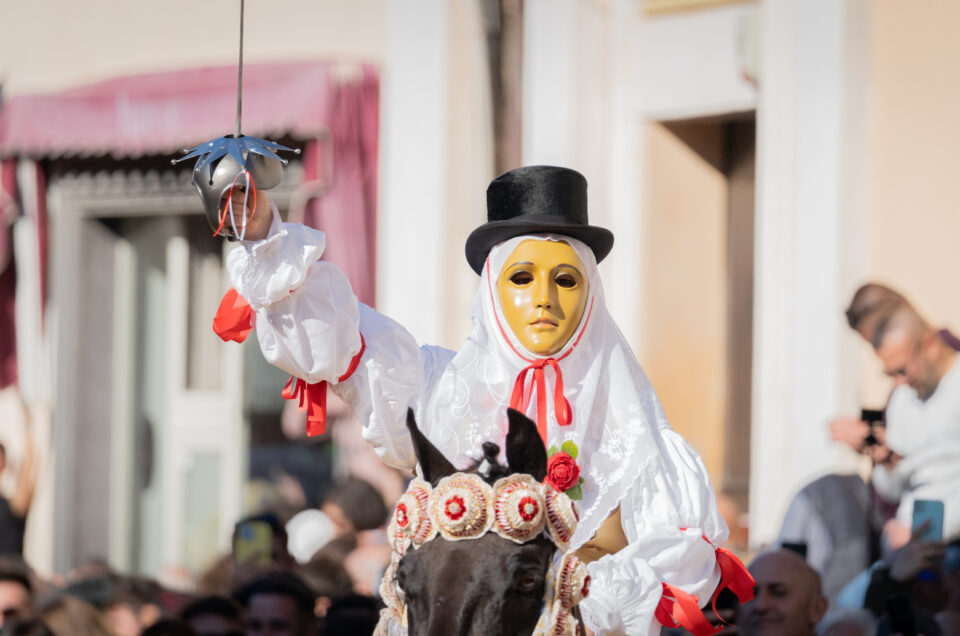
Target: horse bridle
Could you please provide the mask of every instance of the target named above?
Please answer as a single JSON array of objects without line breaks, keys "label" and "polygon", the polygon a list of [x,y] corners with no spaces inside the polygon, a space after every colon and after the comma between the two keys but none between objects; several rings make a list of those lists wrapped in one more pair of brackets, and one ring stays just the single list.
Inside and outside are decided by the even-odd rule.
[{"label": "horse bridle", "polygon": [[584,563],[568,548],[578,520],[575,504],[567,495],[525,474],[515,474],[499,479],[491,486],[478,475],[471,473],[455,473],[440,480],[435,487],[419,478],[413,480],[396,505],[387,531],[392,550],[391,562],[381,582],[380,594],[386,605],[375,632],[376,636],[406,633],[406,607],[396,583],[396,572],[400,561],[410,548],[417,549],[438,535],[449,541],[476,539],[491,531],[506,539],[522,545],[545,533],[557,548],[560,558],[554,557],[547,579],[543,609],[533,636],[544,634],[571,636],[586,632],[577,604],[588,595],[590,579]]}]

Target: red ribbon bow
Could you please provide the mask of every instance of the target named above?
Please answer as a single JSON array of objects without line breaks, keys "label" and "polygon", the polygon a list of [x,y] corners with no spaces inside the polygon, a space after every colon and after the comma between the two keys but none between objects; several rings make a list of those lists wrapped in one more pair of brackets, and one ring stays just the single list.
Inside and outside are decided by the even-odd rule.
[{"label": "red ribbon bow", "polygon": [[666,583],[662,583],[662,595],[659,603],[655,611],[655,618],[663,625],[671,628],[682,627],[696,636],[710,636],[719,632],[721,628],[713,626],[706,618],[700,608],[697,597],[677,587]]},{"label": "red ribbon bow", "polygon": [[[529,359],[514,347],[495,310],[494,313],[495,320],[503,340],[517,356],[530,364],[519,372],[515,382],[510,402],[510,407],[525,414],[535,388],[537,393],[537,425],[538,431],[545,444],[547,444],[547,412],[545,367],[549,366],[554,370],[556,378],[554,389],[554,412],[559,426],[569,426],[572,422],[572,409],[564,394],[562,373],[559,362],[572,353],[586,332],[586,326],[590,320],[594,302],[592,298],[584,323],[573,345],[559,358]],[[492,275],[490,269],[489,258],[486,265],[491,304],[496,308],[496,302],[493,293]],[[533,379],[528,387],[526,382],[527,374],[533,370]]]},{"label": "red ribbon bow", "polygon": [[[697,597],[677,587],[663,583],[661,599],[655,611],[655,618],[663,625],[669,627],[682,627],[695,636],[710,636],[721,631],[722,626],[715,626],[708,621],[700,608]],[[736,595],[740,603],[746,603],[754,597],[755,581],[740,559],[731,552],[723,548],[715,548],[716,561],[721,571],[721,579],[713,595],[711,605],[714,612],[723,624],[728,624],[719,614],[716,606],[717,598],[722,590],[729,589]],[[702,536],[704,540],[710,543],[706,536]],[[683,532],[687,528],[679,528]]]},{"label": "red ribbon bow", "polygon": [[[299,411],[307,410],[306,433],[310,437],[325,433],[327,417],[327,381],[309,384],[302,379],[291,376],[282,390],[282,398],[287,399],[299,399]],[[361,333],[361,349],[353,358],[346,372],[338,378],[337,383],[342,382],[349,378],[355,371],[365,350],[365,342]]]},{"label": "red ribbon bow", "polygon": [[736,596],[741,604],[754,599],[756,582],[741,560],[730,551],[723,548],[716,548],[716,555],[717,562],[721,570],[721,580],[713,597],[712,604],[713,611],[719,616],[716,606],[717,597],[722,589],[730,589]]},{"label": "red ribbon bow", "polygon": [[[569,403],[564,394],[562,373],[557,360],[553,358],[537,359],[520,371],[516,379],[510,402],[510,408],[525,413],[529,405],[534,389],[537,396],[537,429],[545,444],[547,439],[547,393],[545,371],[545,367],[550,366],[555,371],[554,398],[554,410],[559,426],[570,426],[572,419],[572,412]],[[528,387],[526,382],[527,376],[532,371],[533,377]]]},{"label": "red ribbon bow", "polygon": [[323,381],[318,383],[310,384],[292,375],[282,390],[282,398],[287,399],[299,399],[299,411],[307,409],[306,436],[314,436],[324,434],[326,427],[326,404],[327,382]]}]

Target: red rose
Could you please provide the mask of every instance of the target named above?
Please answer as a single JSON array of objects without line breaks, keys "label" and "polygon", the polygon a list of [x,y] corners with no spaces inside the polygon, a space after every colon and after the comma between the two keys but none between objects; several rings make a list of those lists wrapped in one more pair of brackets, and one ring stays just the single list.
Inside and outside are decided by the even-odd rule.
[{"label": "red rose", "polygon": [[563,492],[575,486],[578,482],[580,474],[580,469],[573,458],[566,452],[561,451],[555,453],[549,458],[547,468],[547,480],[556,490]]}]

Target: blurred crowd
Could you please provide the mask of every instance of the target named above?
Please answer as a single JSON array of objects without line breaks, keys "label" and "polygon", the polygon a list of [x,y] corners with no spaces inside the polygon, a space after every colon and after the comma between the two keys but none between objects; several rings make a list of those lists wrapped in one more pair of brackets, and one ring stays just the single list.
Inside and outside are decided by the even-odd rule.
[{"label": "blurred crowd", "polygon": [[[756,581],[756,598],[740,606],[732,595],[722,594],[709,612],[725,634],[809,634],[859,636],[878,634],[960,634],[960,339],[927,319],[901,294],[881,284],[867,284],[855,292],[845,316],[851,328],[869,345],[893,384],[885,406],[838,418],[829,423],[833,438],[864,456],[869,472],[825,475],[802,488],[789,503],[777,543],[749,559],[749,568]],[[399,482],[379,489],[356,476],[338,481],[314,507],[278,503],[236,523],[231,549],[185,588],[112,571],[104,562],[90,561],[61,577],[40,579],[22,559],[24,523],[34,490],[33,442],[27,430],[25,449],[10,496],[0,499],[0,631],[0,636],[98,634],[118,636],[198,635],[202,636],[370,634],[379,616],[378,585],[390,555],[384,528]],[[0,443],[0,475],[6,467],[5,449]],[[683,630],[663,630],[674,636]]]},{"label": "blurred crowd", "polygon": [[[274,508],[242,519],[235,524],[230,553],[220,556],[207,570],[184,584],[183,576],[167,583],[113,571],[105,562],[92,559],[64,575],[42,578],[21,558],[24,520],[29,507],[29,498],[18,508],[16,495],[0,502],[0,636],[349,636],[372,633],[381,609],[375,593],[390,557],[384,527],[389,512],[381,492],[365,481],[352,477],[334,484],[318,507],[303,508],[292,514],[289,502],[277,497]],[[18,479],[18,492],[23,494],[29,479]],[[21,475],[30,474],[26,461],[20,466]]]}]

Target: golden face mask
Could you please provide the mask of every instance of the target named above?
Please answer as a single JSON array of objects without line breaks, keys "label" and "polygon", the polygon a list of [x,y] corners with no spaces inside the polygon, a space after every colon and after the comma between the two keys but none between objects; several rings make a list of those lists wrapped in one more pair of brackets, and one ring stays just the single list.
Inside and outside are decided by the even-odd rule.
[{"label": "golden face mask", "polygon": [[583,264],[573,247],[564,242],[540,240],[525,240],[520,243],[508,257],[497,281],[499,300],[504,317],[522,346],[535,355],[551,355],[561,350],[576,330],[584,313],[589,291]]}]

